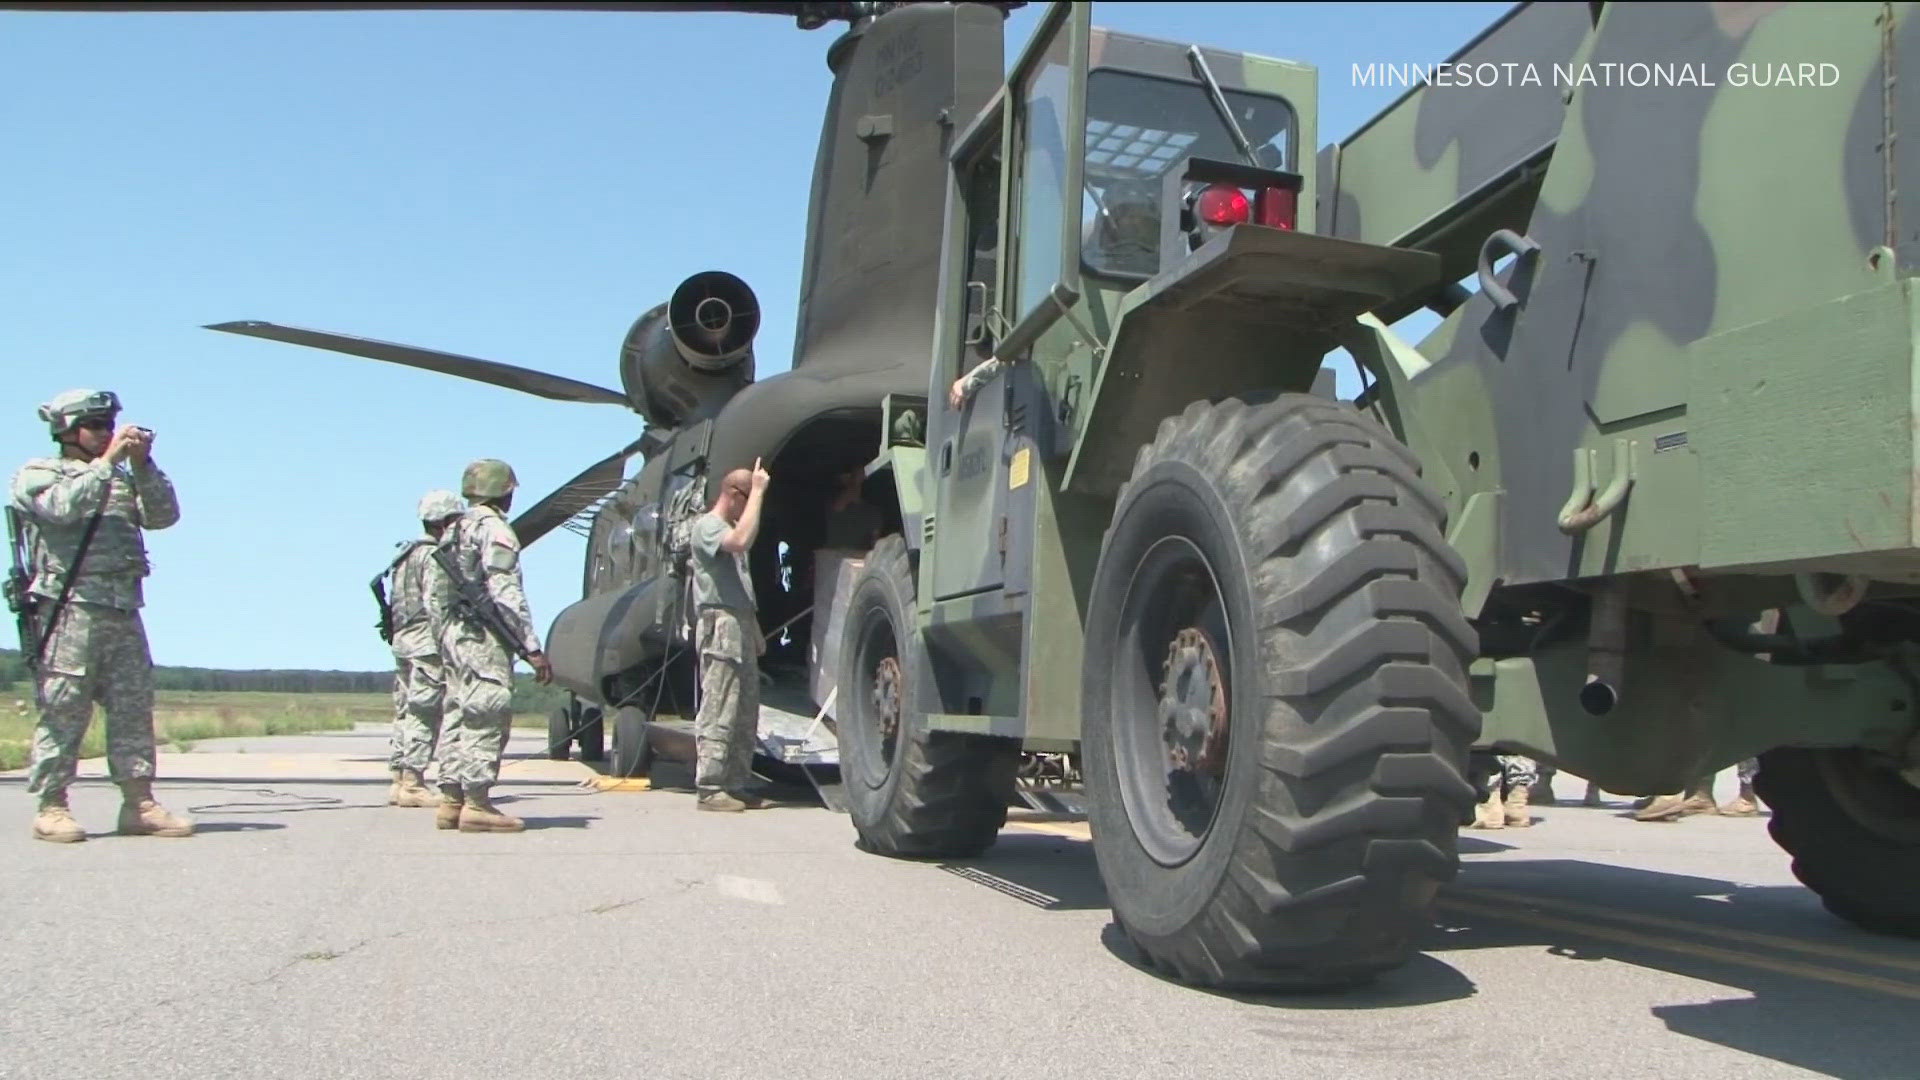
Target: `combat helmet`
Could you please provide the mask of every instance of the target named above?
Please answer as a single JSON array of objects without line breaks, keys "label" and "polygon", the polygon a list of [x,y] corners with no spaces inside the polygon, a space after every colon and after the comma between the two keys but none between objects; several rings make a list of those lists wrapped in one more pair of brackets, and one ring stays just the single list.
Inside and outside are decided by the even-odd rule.
[{"label": "combat helmet", "polygon": [[506,462],[495,459],[481,459],[470,463],[465,469],[462,479],[462,494],[469,499],[494,499],[503,497],[517,488],[517,480],[511,468]]},{"label": "combat helmet", "polygon": [[450,491],[442,490],[428,492],[421,500],[418,507],[418,518],[423,522],[430,523],[437,522],[461,515],[465,509],[459,497]]},{"label": "combat helmet", "polygon": [[39,407],[38,416],[49,425],[50,434],[57,437],[73,429],[78,422],[89,417],[105,417],[111,422],[121,410],[120,401],[112,391],[75,389],[61,393]]}]

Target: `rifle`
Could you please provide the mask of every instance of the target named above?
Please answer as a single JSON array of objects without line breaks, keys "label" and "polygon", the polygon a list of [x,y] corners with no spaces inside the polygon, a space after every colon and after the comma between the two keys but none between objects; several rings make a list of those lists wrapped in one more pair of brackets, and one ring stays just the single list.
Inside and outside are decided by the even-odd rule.
[{"label": "rifle", "polygon": [[371,587],[379,612],[375,627],[382,641],[391,645],[393,636],[392,614],[384,592],[383,582],[387,574],[383,572],[372,580]]},{"label": "rifle", "polygon": [[435,545],[432,555],[454,585],[454,602],[456,609],[478,622],[495,636],[514,656],[532,663],[531,652],[502,616],[492,596],[487,591],[483,583],[470,581],[461,575],[451,555],[446,548]]},{"label": "rifle", "polygon": [[19,510],[11,505],[6,508],[13,561],[5,587],[6,599],[9,609],[16,613],[21,642],[22,657],[29,670],[37,677],[41,660],[81,570],[82,563],[111,499],[113,478],[109,477],[102,495],[101,502],[89,521],[59,595],[46,619],[47,628],[45,635],[35,635],[35,624],[40,600],[29,592],[30,578],[24,567],[24,531]]},{"label": "rifle", "polygon": [[384,580],[399,567],[417,546],[426,541],[417,540],[401,544],[401,552],[382,573],[376,576],[370,584],[379,612],[379,617],[375,625],[375,629],[383,641],[391,646],[395,630],[392,611],[384,591]]},{"label": "rifle", "polygon": [[38,654],[29,647],[37,638],[33,623],[38,610],[38,600],[30,592],[31,575],[26,570],[27,555],[25,533],[21,515],[17,508],[9,506],[5,509],[12,560],[12,564],[4,585],[4,596],[8,610],[15,615],[22,656],[30,670],[37,668]]}]

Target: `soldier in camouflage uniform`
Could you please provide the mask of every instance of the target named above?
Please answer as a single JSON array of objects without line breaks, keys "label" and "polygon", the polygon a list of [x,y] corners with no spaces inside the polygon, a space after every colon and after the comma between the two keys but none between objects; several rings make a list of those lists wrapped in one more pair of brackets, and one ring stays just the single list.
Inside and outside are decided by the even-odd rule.
[{"label": "soldier in camouflage uniform", "polygon": [[40,406],[39,415],[60,447],[60,456],[29,461],[13,478],[10,500],[30,531],[36,641],[22,643],[26,651],[42,645],[36,689],[40,711],[27,790],[39,797],[33,837],[54,842],[84,841],[85,832],[70,815],[66,792],[75,777],[80,747],[97,702],[105,708],[108,770],[124,796],[117,827],[122,835],[190,836],[193,823],[158,806],[151,792],[156,769],[152,663],[140,611],[149,564],[141,530],[167,528],[178,522],[179,510],[172,483],[151,459],[152,432],[132,426],[114,428],[121,404],[112,392],[71,390]]},{"label": "soldier in camouflage uniform", "polygon": [[388,804],[403,807],[436,807],[440,800],[424,785],[424,775],[440,735],[445,686],[438,627],[428,618],[427,585],[432,551],[449,524],[465,512],[459,497],[448,491],[431,491],[419,503],[418,516],[426,536],[401,543],[399,555],[382,574],[389,599],[391,646],[396,662],[393,727],[389,768],[394,777]]},{"label": "soldier in camouflage uniform", "polygon": [[[446,684],[436,780],[442,794],[435,827],[466,832],[520,832],[525,822],[500,812],[489,800],[511,725],[512,670],[516,657],[494,633],[454,605],[454,585],[438,562],[430,561],[428,617],[439,628]],[[551,668],[532,621],[520,569],[521,543],[506,517],[518,481],[505,461],[485,459],[470,463],[462,477],[462,492],[470,506],[443,534],[437,547],[447,552],[464,581],[481,583],[502,619],[524,647],[539,683],[551,682]]]},{"label": "soldier in camouflage uniform", "polygon": [[753,470],[738,469],[727,474],[714,505],[692,525],[692,563],[698,619],[697,638],[701,675],[701,694],[695,723],[697,809],[736,812],[765,805],[763,801],[745,792],[759,717],[759,658],[765,650],[745,558],[755,541],[765,491],[771,478],[756,459]]}]

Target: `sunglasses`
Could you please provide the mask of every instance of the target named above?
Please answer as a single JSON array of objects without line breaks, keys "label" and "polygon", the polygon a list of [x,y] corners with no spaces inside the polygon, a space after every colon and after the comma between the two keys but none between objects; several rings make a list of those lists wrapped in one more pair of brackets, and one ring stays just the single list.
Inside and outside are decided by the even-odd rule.
[{"label": "sunglasses", "polygon": [[74,426],[78,429],[92,431],[111,431],[114,423],[108,419],[95,417],[78,420]]}]

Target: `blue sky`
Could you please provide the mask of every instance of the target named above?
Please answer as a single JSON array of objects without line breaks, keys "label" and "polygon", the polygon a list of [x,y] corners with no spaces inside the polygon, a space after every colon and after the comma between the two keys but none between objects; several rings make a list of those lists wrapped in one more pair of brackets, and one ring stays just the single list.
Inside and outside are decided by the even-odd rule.
[{"label": "blue sky", "polygon": [[[151,537],[147,622],[158,664],[380,670],[392,659],[376,636],[368,581],[416,526],[413,506],[430,487],[456,488],[463,465],[482,455],[508,459],[522,482],[521,509],[637,434],[639,419],[620,407],[558,403],[401,366],[201,330],[202,324],[252,318],[402,342],[529,366],[617,388],[617,347],[632,321],[692,272],[718,267],[745,278],[765,307],[757,349],[761,378],[788,368],[812,163],[829,82],[823,54],[837,30],[799,31],[789,19],[751,15],[474,11],[458,12],[48,14],[0,12],[0,351],[8,376],[0,446],[8,471],[51,448],[34,406],[69,386],[111,388],[124,398],[127,420],[156,429],[155,456],[180,489],[182,522]],[[1350,64],[1440,62],[1511,4],[1098,4],[1095,22],[1118,30],[1296,60],[1321,69],[1320,143],[1342,138],[1400,92],[1352,85]],[[580,591],[584,540],[559,529],[529,548],[526,566],[535,623],[543,629]],[[1035,3],[1008,20],[1009,63],[1045,9]]]}]

